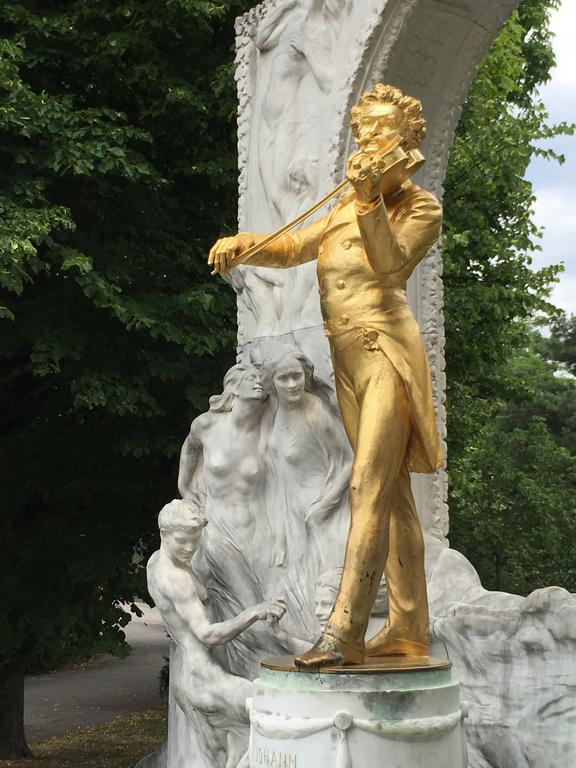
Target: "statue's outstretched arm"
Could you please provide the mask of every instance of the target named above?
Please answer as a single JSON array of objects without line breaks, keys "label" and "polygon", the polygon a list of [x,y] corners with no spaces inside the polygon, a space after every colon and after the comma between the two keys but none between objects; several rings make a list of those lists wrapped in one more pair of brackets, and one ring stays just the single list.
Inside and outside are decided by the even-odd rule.
[{"label": "statue's outstretched arm", "polygon": [[233,237],[222,238],[215,243],[210,252],[207,264],[213,268],[212,274],[223,274],[239,264],[277,268],[288,268],[312,261],[317,258],[320,241],[326,227],[327,216],[313,222],[294,233],[286,233],[258,252],[247,258],[242,255],[251,248],[265,240],[268,235],[242,232]]},{"label": "statue's outstretched arm", "polygon": [[174,607],[181,620],[185,622],[191,631],[203,645],[210,647],[221,645],[231,640],[259,620],[279,620],[284,615],[286,608],[284,600],[278,598],[247,608],[235,617],[221,622],[211,623],[205,608],[197,594],[185,589],[179,590],[177,585],[173,583],[171,596]]}]

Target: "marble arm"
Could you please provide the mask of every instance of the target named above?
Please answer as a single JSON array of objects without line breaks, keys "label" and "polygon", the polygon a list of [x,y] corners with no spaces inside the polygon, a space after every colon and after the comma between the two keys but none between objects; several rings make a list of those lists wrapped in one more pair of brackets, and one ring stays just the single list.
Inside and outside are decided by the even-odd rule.
[{"label": "marble arm", "polygon": [[[189,622],[190,629],[206,647],[212,647],[224,644],[228,642],[243,632],[260,618],[257,605],[246,609],[236,616],[230,619],[220,622],[214,623],[210,623],[203,605],[201,618],[196,611],[193,622]],[[182,604],[176,607],[178,611],[184,619],[183,612],[190,607]]]},{"label": "marble arm", "polygon": [[303,47],[303,52],[310,67],[311,71],[318,86],[324,94],[329,94],[332,87],[334,76],[333,64],[324,47],[322,47],[317,39],[306,38]]},{"label": "marble arm", "polygon": [[270,50],[276,46],[284,29],[280,24],[284,16],[297,5],[297,0],[290,0],[273,12],[264,20],[256,38],[256,45],[261,52],[265,52]]},{"label": "marble arm", "polygon": [[179,464],[178,483],[178,489],[182,498],[188,498],[195,485],[194,481],[198,478],[202,466],[203,458],[203,446],[195,431],[195,424],[193,423],[191,427],[190,432],[183,445],[181,451]]},{"label": "marble arm", "polygon": [[285,601],[281,598],[277,598],[249,607],[234,617],[224,621],[212,623],[197,591],[191,590],[188,579],[179,579],[177,574],[170,579],[168,587],[165,592],[179,618],[193,635],[205,646],[212,647],[224,644],[236,637],[257,621],[267,619],[281,619],[285,612]]},{"label": "marble arm", "polygon": [[378,200],[371,204],[356,204],[357,220],[369,264],[375,273],[381,275],[393,274],[406,269],[413,269],[439,237],[442,219],[442,210],[440,205],[432,195],[422,192],[417,198],[410,202],[392,226],[385,206],[381,196]]}]

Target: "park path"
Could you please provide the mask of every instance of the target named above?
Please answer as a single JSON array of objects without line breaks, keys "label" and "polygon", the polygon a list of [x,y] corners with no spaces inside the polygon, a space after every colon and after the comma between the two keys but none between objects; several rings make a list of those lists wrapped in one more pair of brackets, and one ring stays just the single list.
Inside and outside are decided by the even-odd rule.
[{"label": "park path", "polygon": [[141,618],[134,617],[124,631],[133,652],[125,659],[118,659],[108,655],[98,657],[87,666],[41,675],[31,676],[26,680],[25,699],[25,720],[27,737],[30,743],[50,737],[64,734],[77,729],[102,724],[117,718],[165,704],[159,693],[159,674],[165,658],[169,654],[168,640],[163,624],[156,610],[140,604],[145,615]]}]

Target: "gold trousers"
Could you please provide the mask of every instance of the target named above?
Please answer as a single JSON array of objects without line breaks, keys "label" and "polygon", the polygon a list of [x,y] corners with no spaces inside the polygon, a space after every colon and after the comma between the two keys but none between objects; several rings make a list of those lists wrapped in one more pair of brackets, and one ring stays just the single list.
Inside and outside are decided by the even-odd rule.
[{"label": "gold trousers", "polygon": [[339,591],[325,631],[354,648],[363,648],[368,619],[384,572],[388,591],[389,615],[388,626],[395,636],[428,645],[428,608],[424,567],[424,547],[422,533],[411,488],[407,460],[407,449],[412,427],[411,410],[405,384],[388,358],[373,341],[378,334],[368,328],[354,328],[343,333],[329,334],[338,400],[345,428],[354,452],[354,459],[350,482],[350,501],[351,521]]}]

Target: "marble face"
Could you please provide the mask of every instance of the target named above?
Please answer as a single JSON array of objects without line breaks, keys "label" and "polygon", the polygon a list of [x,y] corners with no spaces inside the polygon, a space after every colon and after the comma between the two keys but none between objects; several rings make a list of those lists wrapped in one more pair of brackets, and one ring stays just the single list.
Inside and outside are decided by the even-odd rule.
[{"label": "marble face", "polygon": [[202,527],[179,527],[162,531],[162,541],[172,560],[182,564],[188,564],[196,552],[200,543],[202,536]]},{"label": "marble face", "polygon": [[260,401],[265,400],[267,396],[260,382],[260,375],[257,368],[251,367],[245,372],[236,388],[236,395],[239,399],[246,400],[255,400]]},{"label": "marble face", "polygon": [[336,590],[332,587],[328,585],[322,585],[316,590],[315,609],[315,614],[321,626],[324,626],[327,622],[333,606],[336,593]]},{"label": "marble face", "polygon": [[272,379],[273,386],[279,400],[287,404],[299,403],[302,399],[305,391],[306,377],[301,363],[295,358],[288,357],[287,359],[281,362],[278,366]]}]

